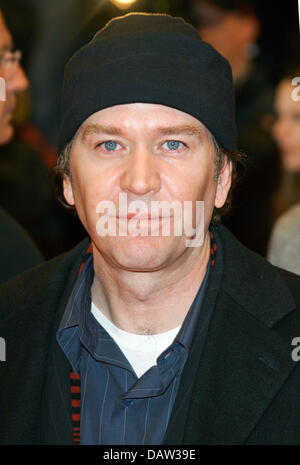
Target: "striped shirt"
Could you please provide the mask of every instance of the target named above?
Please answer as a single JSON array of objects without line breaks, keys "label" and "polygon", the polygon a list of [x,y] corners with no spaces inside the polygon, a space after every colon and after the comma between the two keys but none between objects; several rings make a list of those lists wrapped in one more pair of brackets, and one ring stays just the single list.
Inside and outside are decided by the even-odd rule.
[{"label": "striped shirt", "polygon": [[181,373],[189,352],[196,320],[203,319],[202,331],[204,340],[209,320],[208,315],[201,315],[201,303],[204,296],[210,267],[208,264],[206,275],[180,330],[173,342],[157,359],[157,364],[148,369],[139,379],[124,354],[112,338],[91,313],[91,286],[94,278],[93,259],[92,254],[86,262],[74,286],[57,333],[57,340],[69,361],[75,374],[81,373],[81,393],[80,444],[99,445],[148,445],[161,444],[169,421],[177,391]]}]

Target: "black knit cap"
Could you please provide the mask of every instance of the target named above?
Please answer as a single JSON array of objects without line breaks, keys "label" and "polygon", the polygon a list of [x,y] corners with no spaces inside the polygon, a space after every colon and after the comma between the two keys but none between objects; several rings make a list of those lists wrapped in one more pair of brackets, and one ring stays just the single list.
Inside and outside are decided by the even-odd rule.
[{"label": "black knit cap", "polygon": [[185,112],[195,117],[205,125],[224,148],[230,151],[236,150],[236,132],[234,108],[234,96],[231,67],[225,58],[220,55],[213,47],[203,41],[195,28],[182,19],[163,14],[131,13],[113,19],[94,36],[93,40],[79,50],[67,63],[64,77],[62,105],[62,118],[57,152],[60,153],[86,119],[99,110],[116,105],[132,103],[148,103],[165,105]]}]

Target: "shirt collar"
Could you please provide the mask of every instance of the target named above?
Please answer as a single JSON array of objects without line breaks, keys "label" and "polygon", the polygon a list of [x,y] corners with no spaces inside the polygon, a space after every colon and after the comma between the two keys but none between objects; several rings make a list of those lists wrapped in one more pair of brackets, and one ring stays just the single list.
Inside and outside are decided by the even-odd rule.
[{"label": "shirt collar", "polygon": [[[72,365],[73,371],[78,373],[80,362],[82,343],[96,359],[101,355],[101,340],[111,339],[108,333],[95,321],[90,311],[91,307],[91,288],[94,276],[93,259],[92,253],[86,260],[76,281],[66,306],[57,334],[57,340],[62,349]],[[192,341],[196,322],[199,318],[204,297],[211,268],[212,261],[215,257],[211,255],[203,281],[185,318],[181,328],[174,341],[175,345],[180,345],[189,351]],[[161,371],[165,365],[165,358],[168,353],[166,349],[157,360]],[[130,365],[123,362],[122,366]]]}]

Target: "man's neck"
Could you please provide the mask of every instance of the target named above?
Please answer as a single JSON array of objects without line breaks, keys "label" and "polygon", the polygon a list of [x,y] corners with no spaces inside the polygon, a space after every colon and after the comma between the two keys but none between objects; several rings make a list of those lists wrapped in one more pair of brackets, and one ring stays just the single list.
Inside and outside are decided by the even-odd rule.
[{"label": "man's neck", "polygon": [[94,263],[95,275],[92,287],[92,299],[94,303],[111,322],[124,331],[140,334],[156,334],[170,330],[181,325],[205,276],[210,254],[210,240],[208,232],[202,245],[197,254],[191,254],[189,260],[182,260],[171,267],[150,273],[132,272],[121,270],[113,269],[106,262]]}]

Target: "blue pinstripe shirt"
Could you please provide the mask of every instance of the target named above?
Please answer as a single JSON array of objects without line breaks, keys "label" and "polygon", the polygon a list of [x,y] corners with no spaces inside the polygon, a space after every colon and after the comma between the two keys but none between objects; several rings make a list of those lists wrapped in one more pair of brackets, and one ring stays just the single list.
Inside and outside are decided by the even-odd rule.
[{"label": "blue pinstripe shirt", "polygon": [[210,266],[207,267],[206,275],[180,330],[173,342],[157,359],[157,365],[153,366],[138,379],[130,364],[116,343],[91,313],[91,295],[90,291],[94,275],[92,254],[85,264],[81,273],[76,282],[66,307],[57,335],[57,341],[71,364],[73,371],[81,373],[81,444],[130,445],[157,445],[162,443],[175,399],[182,370],[188,355],[196,319],[203,318],[203,341],[208,325],[208,315],[201,315],[201,303],[205,292]]}]

